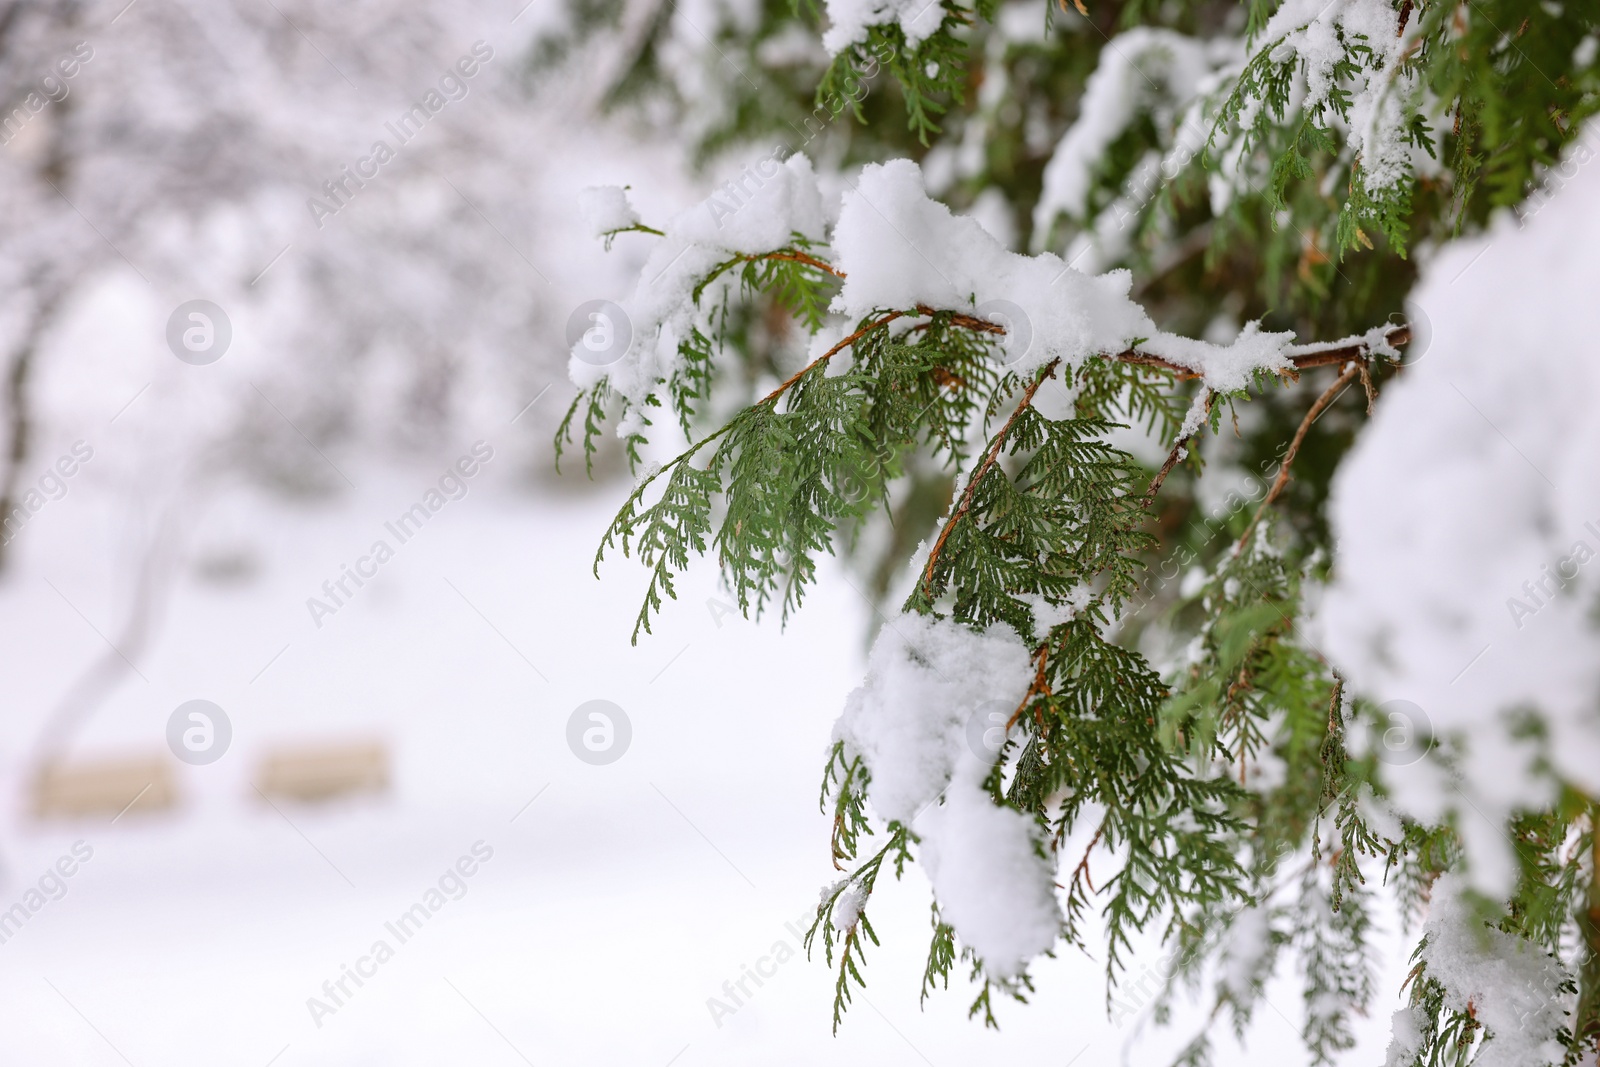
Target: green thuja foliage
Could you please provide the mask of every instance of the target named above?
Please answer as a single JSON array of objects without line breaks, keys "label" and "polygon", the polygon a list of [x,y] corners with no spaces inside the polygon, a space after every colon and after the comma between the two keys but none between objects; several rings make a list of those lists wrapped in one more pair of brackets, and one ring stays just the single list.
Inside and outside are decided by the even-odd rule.
[{"label": "green thuja foliage", "polygon": [[[1459,825],[1421,825],[1390,814],[1383,779],[1392,734],[1450,767],[1451,752],[1350,692],[1317,647],[1306,618],[1330,564],[1323,506],[1331,474],[1396,367],[1371,351],[1310,416],[1338,369],[1311,367],[1222,396],[1136,350],[1015,373],[994,330],[950,309],[886,307],[845,325],[827,315],[840,283],[827,244],[795,234],[784,247],[723,258],[697,278],[671,374],[631,401],[604,379],[575,399],[557,439],[594,457],[615,418],[627,419],[623,447],[638,479],[600,546],[640,559],[648,572],[634,639],[667,607],[691,558],[710,555],[742,611],[789,616],[815,582],[821,557],[839,552],[884,577],[872,587],[907,611],[978,629],[1005,628],[1028,646],[1033,672],[987,785],[991,800],[1030,817],[1060,886],[1063,944],[1092,953],[1106,974],[1106,1010],[1120,1019],[1148,969],[1137,948],[1152,938],[1165,949],[1156,1019],[1190,997],[1243,1035],[1274,981],[1298,981],[1301,1038],[1313,1063],[1334,1063],[1353,1046],[1355,1022],[1398,992],[1378,985],[1375,933],[1395,911],[1414,933],[1441,874],[1460,867]],[[827,25],[827,4],[765,0],[755,19],[698,26],[704,78],[723,78],[714,100],[681,91],[684,38],[666,13],[622,26],[618,6],[581,3],[544,58],[625,45],[607,100],[619,113],[659,120],[666,100],[715,185],[726,149],[782,143],[848,183],[861,163],[908,155],[922,163],[931,192],[957,208],[984,208],[1019,246],[1093,258],[1094,269],[1129,268],[1133,294],[1165,329],[1193,336],[1254,320],[1313,339],[1357,335],[1401,312],[1417,250],[1485,226],[1496,209],[1533,204],[1600,101],[1595,5],[1524,0],[1337,0],[1285,23],[1278,1],[939,3],[937,27],[916,42],[891,17],[833,56],[813,44]],[[1571,791],[1506,828],[1522,862],[1510,897],[1485,904],[1482,922],[1559,960],[1572,1016],[1556,1036],[1573,1064],[1600,1038],[1600,892],[1594,888],[1594,801]],[[919,857],[915,827],[874,819],[867,763],[841,741],[830,750],[820,798],[840,879],[826,891],[806,944],[837,970],[833,1022],[840,1025],[880,940],[868,916],[886,861],[898,879]],[[1405,988],[1413,1038],[1398,1063],[1466,1065],[1496,1036],[1429,967],[1425,943]],[[1090,166],[1083,204],[1040,211],[1049,167],[1091,105],[1091,77],[1130,64],[1128,116]],[[922,996],[970,978],[973,1017],[998,1026],[1006,1001],[1035,998],[1029,975],[996,982],[934,905]],[[674,459],[646,468],[643,449],[661,417],[689,443]],[[1216,1027],[1205,1027],[1180,1052],[1181,1063],[1213,1063]],[[1188,87],[1172,71],[1181,37],[1207,67]],[[1189,412],[1204,412],[1203,430],[1184,437]],[[1315,49],[1295,36],[1319,18]],[[1388,142],[1373,140],[1375,107]]]},{"label": "green thuja foliage", "polygon": [[[992,800],[1033,816],[1049,852],[1086,847],[1064,885],[1063,932],[1069,943],[1087,947],[1092,925],[1103,931],[1109,997],[1143,931],[1178,940],[1217,921],[1261,889],[1244,858],[1277,849],[1315,849],[1316,804],[1323,796],[1324,671],[1289,634],[1298,580],[1272,552],[1248,553],[1216,580],[1215,604],[1207,603],[1209,649],[1177,697],[1142,652],[1116,639],[1140,599],[1142,572],[1161,542],[1149,529],[1152,471],[1113,441],[1128,417],[1158,433],[1173,433],[1191,400],[1172,375],[1135,353],[1092,359],[1071,374],[1070,412],[1052,418],[1035,403],[1041,389],[1069,371],[1057,362],[1021,375],[1007,369],[998,333],[966,315],[920,307],[874,311],[840,341],[638,482],[601,545],[638,556],[650,571],[635,637],[675,593],[674,580],[694,554],[711,553],[743,611],[795,610],[822,557],[851,523],[882,509],[911,455],[962,471],[946,520],[909,590],[902,610],[945,617],[972,628],[1008,627],[1028,643],[1036,670],[1005,753],[989,780]],[[833,816],[833,859],[847,874],[825,898],[809,938],[838,969],[835,1024],[863,981],[866,948],[878,940],[867,911],[884,861],[892,857],[897,877],[914,857],[915,833],[906,825],[875,826],[866,802],[869,768],[840,743],[827,763],[822,804]],[[705,322],[680,342],[680,364],[716,367],[730,320],[711,283],[735,273],[740,297],[779,300],[803,320],[834,276],[825,247],[814,243],[716,264],[691,291]],[[981,982],[971,1011],[995,1025],[995,996],[1027,998],[1029,977],[993,982],[948,924],[935,919],[924,990],[945,984],[962,958]],[[1274,743],[1295,766],[1299,816],[1286,815],[1221,767],[1258,758]],[[1365,972],[1309,934],[1303,936],[1327,983],[1364,992]],[[665,404],[689,411],[708,397],[715,375],[674,373],[657,383]],[[574,410],[605,410],[610,388],[603,382],[576,401]],[[1285,703],[1295,727],[1281,742],[1268,735]],[[1115,856],[1115,867],[1094,884],[1094,864]],[[1323,1043],[1345,1040],[1336,1019]]]}]

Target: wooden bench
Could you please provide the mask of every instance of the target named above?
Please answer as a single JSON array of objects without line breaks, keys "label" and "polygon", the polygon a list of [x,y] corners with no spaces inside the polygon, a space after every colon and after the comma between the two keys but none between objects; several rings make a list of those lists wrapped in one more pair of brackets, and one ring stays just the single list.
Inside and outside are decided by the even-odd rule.
[{"label": "wooden bench", "polygon": [[163,755],[137,758],[115,758],[48,765],[40,769],[31,783],[32,810],[37,818],[103,815],[116,820],[126,813],[145,813],[169,809],[176,804],[177,790],[172,761]]},{"label": "wooden bench", "polygon": [[261,761],[255,783],[256,788],[267,797],[283,797],[302,802],[319,802],[354,793],[380,793],[387,790],[389,783],[388,751],[383,741],[364,741],[284,747],[268,753]]}]

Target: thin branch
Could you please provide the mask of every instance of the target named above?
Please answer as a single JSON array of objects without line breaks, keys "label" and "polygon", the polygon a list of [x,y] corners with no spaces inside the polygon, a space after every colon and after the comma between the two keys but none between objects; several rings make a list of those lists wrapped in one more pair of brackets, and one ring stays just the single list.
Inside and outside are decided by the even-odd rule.
[{"label": "thin branch", "polygon": [[741,257],[747,261],[768,260],[780,260],[800,263],[822,271],[842,280],[845,274],[824,261],[803,252],[788,250]]},{"label": "thin branch", "polygon": [[608,241],[620,233],[639,232],[656,236],[665,236],[665,232],[642,223],[635,223],[627,226],[605,231],[600,236]]},{"label": "thin branch", "polygon": [[[782,383],[760,401],[750,407],[756,407],[774,402],[807,373],[868,333],[907,314],[901,311],[893,311],[863,326],[854,333],[843,339]],[[663,474],[688,461],[710,443],[724,436],[738,424],[738,420],[734,419],[727,422],[715,431],[693,443],[672,459],[659,467],[636,486],[630,502],[642,494],[645,489]]]},{"label": "thin branch", "polygon": [[1085,850],[1082,858],[1074,870],[1070,883],[1074,889],[1081,875],[1090,892],[1094,892],[1094,888],[1089,875],[1089,861],[1093,849],[1099,842],[1105,830],[1110,817],[1109,812],[1100,824]]},{"label": "thin branch", "polygon": [[761,403],[774,401],[811,370],[845,348],[851,345],[868,333],[905,315],[904,311],[892,311],[876,320],[865,325],[833,346],[826,352],[812,361],[781,384],[764,398]]},{"label": "thin branch", "polygon": [[[1042,644],[1034,656],[1037,665],[1034,679],[1018,706],[1006,723],[1005,731],[1008,735],[1035,697],[1041,695],[1049,696],[1051,691],[1046,672],[1048,660],[1049,642]],[[1042,726],[1042,718],[1036,714],[1036,719]]]},{"label": "thin branch", "polygon": [[[1352,339],[1348,343],[1336,344],[1319,343],[1291,346],[1286,351],[1288,359],[1296,372],[1316,367],[1341,364],[1353,360],[1364,361],[1370,357],[1370,347],[1364,339]],[[1121,353],[1104,357],[1122,362],[1164,369],[1174,374],[1181,380],[1200,378],[1201,374],[1193,369],[1176,364],[1161,357],[1130,349]],[[1385,336],[1386,343],[1397,346],[1408,343],[1411,338],[1410,328],[1407,324],[1390,327]]]},{"label": "thin branch", "polygon": [[[1368,364],[1372,346],[1363,338],[1353,338],[1343,343],[1316,343],[1288,347],[1286,354],[1294,373],[1314,367],[1354,362],[1313,406],[1302,423],[1286,455],[1273,486],[1235,548],[1235,555],[1242,551],[1267,506],[1277,499],[1287,482],[1291,464],[1312,422],[1348,383],[1359,375],[1366,390],[1370,415],[1375,394]],[[1052,376],[1060,360],[1052,360],[1028,388],[1022,400],[998,434],[932,549],[923,576],[925,592],[931,583],[934,568],[950,532],[968,509],[977,484],[993,465],[1011,427],[1046,378]],[[779,385],[760,402],[768,404],[776,400],[814,368],[875,330],[910,313],[893,310],[854,331]],[[1131,347],[1116,354],[1102,354],[1101,358],[1164,370],[1181,380],[1201,378],[1201,372]],[[842,280],[846,273],[806,252],[786,249],[762,254],[737,257],[745,261],[780,260],[803,264]],[[1147,490],[1141,506],[1148,508],[1194,434],[1179,438]],[[1006,335],[1007,327],[957,311],[948,320],[954,326],[998,336]],[[1410,326],[1390,326],[1383,338],[1391,346],[1407,344],[1411,338]],[[917,304],[916,314],[931,317],[941,312],[927,304]],[[714,434],[693,446],[683,459],[720,434]],[[1206,401],[1208,415],[1212,401],[1209,394]]]},{"label": "thin branch", "polygon": [[[1003,336],[1007,332],[1005,326],[962,313],[957,312],[952,314],[950,323],[970,330],[995,334]],[[937,314],[939,310],[924,304],[919,304],[916,309],[919,314],[930,316]]]},{"label": "thin branch", "polygon": [[1148,509],[1167,477],[1186,453],[1187,445],[1209,419],[1214,395],[1208,390],[1205,401],[1206,417],[1195,430],[1177,440],[1163,465],[1152,480],[1141,503],[1141,510]]},{"label": "thin branch", "polygon": [[1233,555],[1238,556],[1248,541],[1266,509],[1277,500],[1288,483],[1291,466],[1311,426],[1325,409],[1331,404],[1344,389],[1360,375],[1365,365],[1364,361],[1358,360],[1327,388],[1313,404],[1299,426],[1281,463],[1275,480],[1234,549]]},{"label": "thin branch", "polygon": [[952,511],[930,553],[923,577],[924,593],[930,590],[934,569],[949,535],[970,508],[977,486],[997,460],[998,454],[1016,420],[1031,403],[1034,396],[1045,380],[1052,377],[1059,360],[1051,360],[1026,389],[1020,402],[995,437],[982,462],[968,482],[957,505]]}]

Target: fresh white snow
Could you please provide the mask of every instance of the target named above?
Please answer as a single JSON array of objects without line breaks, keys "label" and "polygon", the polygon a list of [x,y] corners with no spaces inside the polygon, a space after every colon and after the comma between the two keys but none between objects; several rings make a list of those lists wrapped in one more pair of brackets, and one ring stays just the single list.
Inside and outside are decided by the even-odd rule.
[{"label": "fresh white snow", "polygon": [[[1385,768],[1397,802],[1408,814],[1432,821],[1457,811],[1474,883],[1497,894],[1509,889],[1518,865],[1501,826],[1517,806],[1549,804],[1559,775],[1593,794],[1600,786],[1600,638],[1594,620],[1600,538],[1600,485],[1591,468],[1599,442],[1600,310],[1592,295],[1592,250],[1600,240],[1600,170],[1572,167],[1562,189],[1521,228],[1507,213],[1482,237],[1452,243],[1427,264],[1412,304],[1432,326],[1431,343],[1380,397],[1375,417],[1339,470],[1331,502],[1337,576],[1321,607],[1322,647],[1362,694],[1379,701],[1406,700],[1420,708],[1441,744],[1425,758]],[[1549,731],[1544,743],[1518,727],[1523,709],[1537,709]],[[1534,770],[1545,759],[1554,775]]]},{"label": "fresh white snow", "polygon": [[[1472,1061],[1478,1067],[1522,1067],[1529,1064],[1561,1062],[1564,1050],[1555,1032],[1568,1024],[1575,998],[1560,990],[1563,983],[1575,979],[1560,963],[1526,940],[1485,925],[1462,894],[1466,886],[1456,875],[1445,875],[1434,887],[1429,919],[1424,928],[1426,943],[1421,956],[1427,975],[1444,985],[1446,1008],[1473,1015],[1492,1035]],[[1397,1013],[1387,1063],[1392,1067],[1410,1065],[1420,1042],[1419,1025],[1408,1008]]]},{"label": "fresh white snow", "polygon": [[597,186],[584,189],[578,196],[578,210],[592,236],[599,237],[638,224],[641,220],[628,201],[626,191],[619,186]]},{"label": "fresh white snow", "polygon": [[995,804],[981,785],[997,754],[973,740],[991,727],[990,712],[1006,717],[1018,706],[1031,678],[1029,650],[1015,635],[999,626],[981,634],[955,621],[905,613],[890,620],[874,644],[864,684],[850,695],[834,732],[850,756],[861,755],[870,774],[869,797],[878,816],[909,825],[921,839],[920,854],[943,916],[995,977],[1011,977],[1055,943],[1060,925],[1050,866],[1041,856],[1030,817]]}]

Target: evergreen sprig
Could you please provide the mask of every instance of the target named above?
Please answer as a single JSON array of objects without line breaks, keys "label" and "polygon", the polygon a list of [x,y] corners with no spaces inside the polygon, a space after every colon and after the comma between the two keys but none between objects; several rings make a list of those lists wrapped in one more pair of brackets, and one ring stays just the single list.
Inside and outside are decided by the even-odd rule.
[{"label": "evergreen sprig", "polygon": [[[1015,375],[997,357],[996,338],[948,309],[878,308],[834,352],[796,371],[759,344],[754,326],[776,308],[804,335],[819,331],[839,281],[826,246],[797,236],[769,254],[728,256],[695,285],[696,325],[682,336],[673,372],[644,400],[624,449],[636,466],[655,409],[672,412],[691,447],[639,483],[601,545],[637,554],[651,570],[634,637],[673,594],[673,581],[695,554],[713,553],[742,610],[796,609],[823,553],[836,552],[863,528],[892,517],[896,570],[924,532],[931,546],[903,607],[977,628],[1006,626],[1028,646],[1035,672],[988,786],[993,800],[1034,817],[1061,873],[1065,939],[1084,947],[1095,911],[1106,929],[1108,1007],[1133,967],[1136,935],[1152,932],[1175,954],[1156,1018],[1167,1019],[1174,993],[1210,982],[1212,1007],[1242,1033],[1280,961],[1292,957],[1302,981],[1306,1045],[1316,1063],[1332,1062],[1352,1044],[1352,1019],[1373,1000],[1372,919],[1382,893],[1415,925],[1439,876],[1462,862],[1457,828],[1387,818],[1378,749],[1349,739],[1384,731],[1383,710],[1348,693],[1304,631],[1308,592],[1327,577],[1327,531],[1318,511],[1332,470],[1360,418],[1351,403],[1306,415],[1304,390],[1258,378],[1247,391],[1204,397],[1211,435],[1237,434],[1237,469],[1295,468],[1292,488],[1218,509],[1206,499],[1198,440],[1176,440],[1196,390],[1165,367],[1102,358]],[[1470,6],[1393,0],[1399,59],[1380,71],[1378,43],[1335,25],[1331,92],[1314,107],[1303,106],[1304,63],[1262,35],[1278,0],[1249,0],[1242,38],[1234,5],[1086,5],[1048,18],[1091,20],[1096,31],[1020,41],[991,27],[988,6],[941,0],[938,29],[914,48],[892,23],[786,84],[763,58],[704,136],[707,149],[800,127],[844,165],[931,148],[929,175],[958,157],[945,199],[959,207],[996,188],[1019,221],[1028,219],[1048,160],[1120,28],[1154,24],[1240,48],[1194,100],[1159,113],[1148,101],[1091,171],[1087,218],[1034,235],[1038,248],[1093,237],[1109,262],[1132,266],[1140,301],[1197,336],[1221,308],[1324,337],[1361,331],[1395,310],[1415,275],[1406,250],[1478,228],[1539,186],[1600,104],[1600,65],[1575,60],[1574,46],[1598,32],[1594,5],[1475,0]],[[1600,1035],[1600,911],[1593,873],[1595,807],[1571,790],[1547,810],[1526,812],[1508,828],[1522,863],[1514,892],[1483,916],[1499,930],[1574,962],[1572,1025],[1558,1035],[1573,1063]],[[821,794],[843,880],[827,893],[808,938],[837,969],[834,1026],[865,981],[864,948],[878,939],[865,914],[886,858],[902,873],[919,846],[908,826],[876,824],[867,801],[868,767],[841,742],[830,753]],[[1495,1038],[1417,957],[1409,988],[1421,1064],[1465,1064]],[[1376,76],[1399,108],[1416,170],[1380,184],[1350,137],[1357,89]],[[977,1015],[993,1024],[997,999],[1030,993],[1029,978],[994,984],[935,907],[922,996],[971,962]],[[718,48],[756,50],[788,30],[817,28],[818,4],[773,0],[749,40],[719,31]],[[605,381],[576,400],[560,430],[565,443],[581,429],[587,463],[619,398]],[[783,380],[696,433],[727,404],[731,368]],[[1168,464],[1154,473],[1124,446],[1130,425],[1173,445]],[[1258,924],[1260,955],[1217,984],[1245,923]],[[1364,358],[1339,380],[1380,388],[1390,370]],[[1071,411],[1046,414],[1033,400],[1048,380],[1066,388]],[[1178,135],[1177,116],[1207,124],[1202,151]],[[1210,1039],[1199,1034],[1179,1062],[1210,1062]],[[632,76],[667,78],[648,45]],[[1155,158],[1159,188],[1126,188]]]}]

